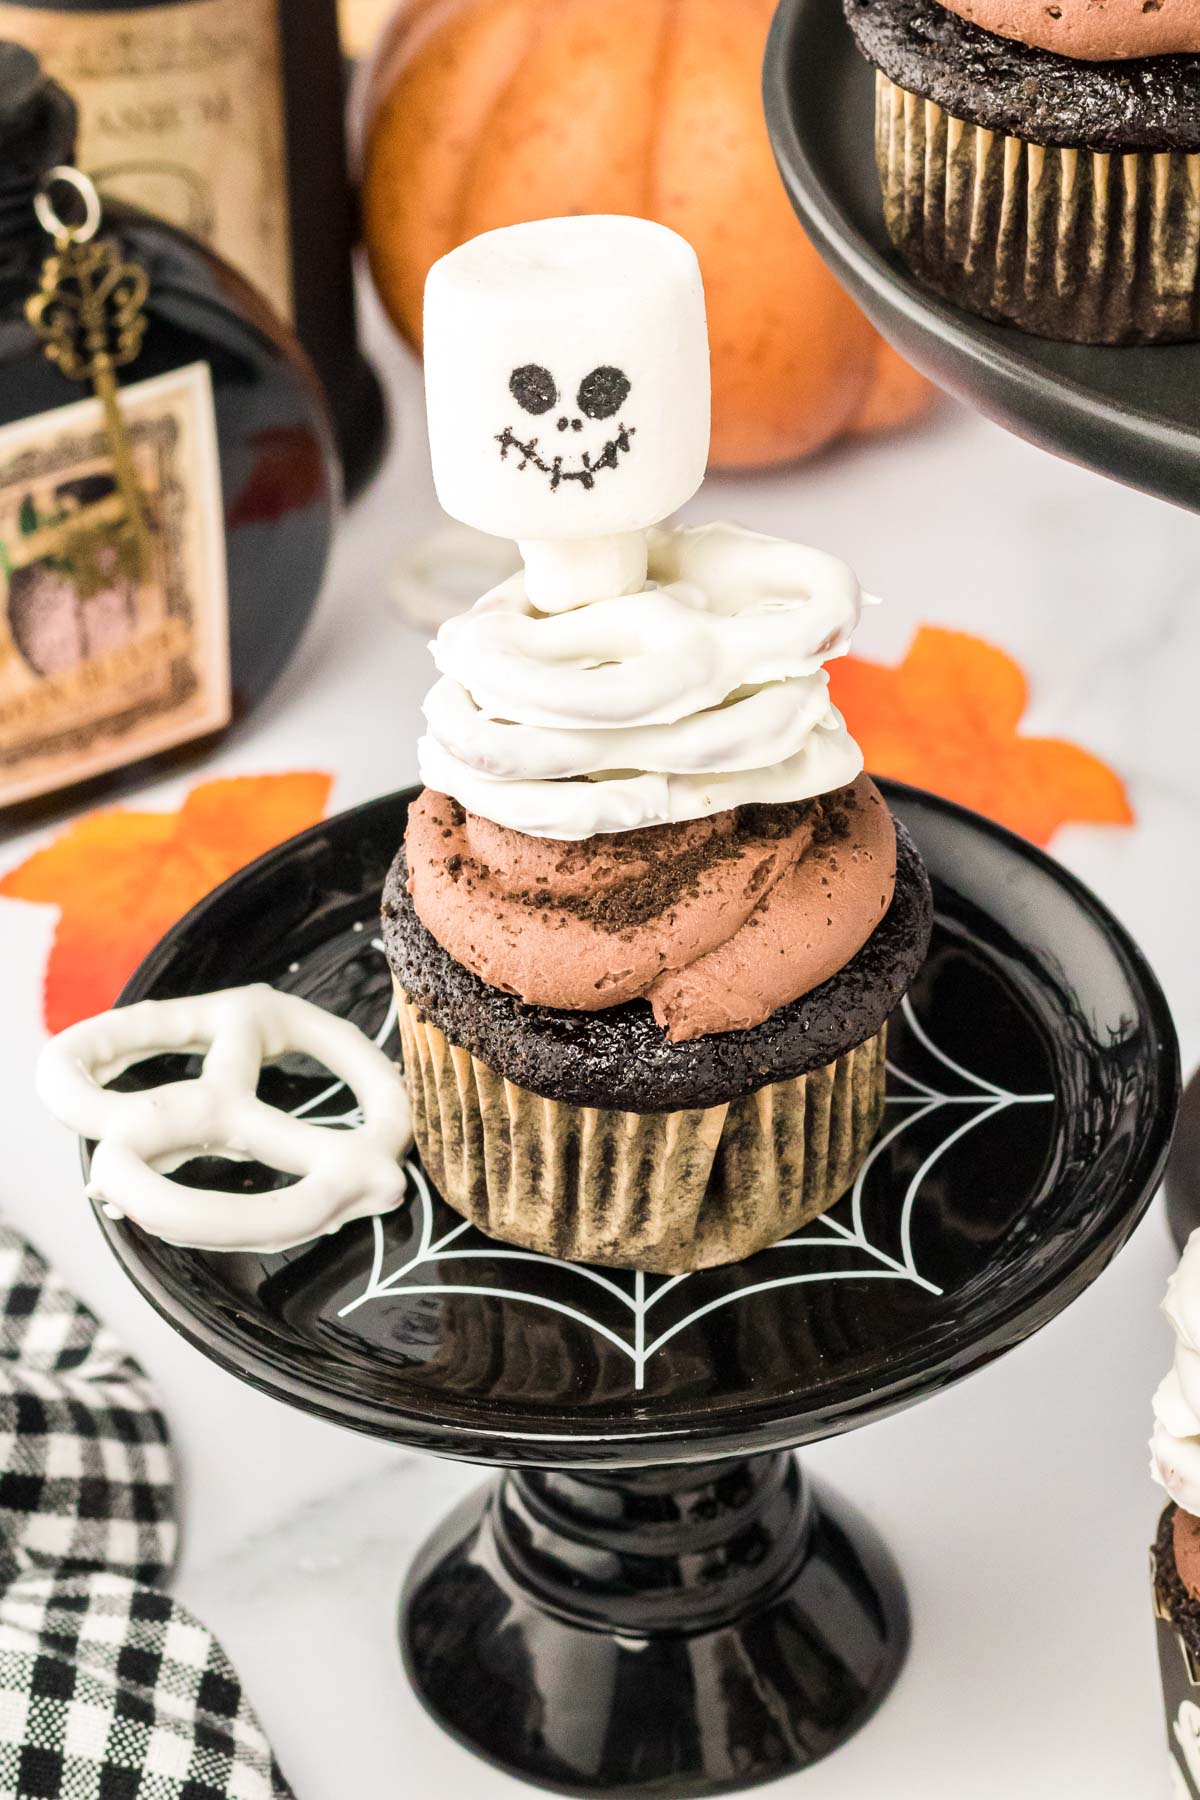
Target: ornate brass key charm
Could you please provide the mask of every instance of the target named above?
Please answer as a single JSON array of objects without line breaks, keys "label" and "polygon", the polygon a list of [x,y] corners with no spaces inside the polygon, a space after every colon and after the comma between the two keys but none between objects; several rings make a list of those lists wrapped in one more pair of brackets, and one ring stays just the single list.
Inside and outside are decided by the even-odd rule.
[{"label": "ornate brass key charm", "polygon": [[[146,271],[137,263],[123,262],[115,243],[95,237],[102,211],[93,182],[71,166],[50,168],[34,201],[39,222],[56,245],[42,267],[38,290],[26,303],[27,319],[43,343],[46,355],[70,379],[90,382],[102,406],[124,513],[124,532],[132,542],[139,577],[146,578],[151,568],[152,544],[126,426],[120,408],[115,370],[136,358],[148,323],[142,311],[149,287]],[[84,203],[84,218],[70,225],[60,217],[49,196],[57,183],[72,186]]]}]

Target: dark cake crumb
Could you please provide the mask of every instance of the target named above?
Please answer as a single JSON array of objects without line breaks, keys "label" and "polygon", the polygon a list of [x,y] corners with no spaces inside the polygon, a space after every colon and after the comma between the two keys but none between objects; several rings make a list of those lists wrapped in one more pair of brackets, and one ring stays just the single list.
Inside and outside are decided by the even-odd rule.
[{"label": "dark cake crumb", "polygon": [[[852,828],[849,813],[856,801],[850,789],[810,800],[773,806],[749,805],[733,810],[733,830],[727,835],[716,833],[690,849],[657,864],[651,856],[644,874],[596,892],[553,898],[536,888],[517,891],[511,897],[522,905],[537,908],[551,904],[610,933],[620,934],[671,914],[669,910],[683,898],[701,899],[703,877],[719,865],[740,858],[750,849],[781,840],[809,820],[814,822],[813,843],[820,848],[849,835]],[[605,843],[605,854],[616,863],[647,863],[647,831],[614,834]],[[773,865],[765,861],[753,872],[746,891],[752,896],[769,878]]]}]

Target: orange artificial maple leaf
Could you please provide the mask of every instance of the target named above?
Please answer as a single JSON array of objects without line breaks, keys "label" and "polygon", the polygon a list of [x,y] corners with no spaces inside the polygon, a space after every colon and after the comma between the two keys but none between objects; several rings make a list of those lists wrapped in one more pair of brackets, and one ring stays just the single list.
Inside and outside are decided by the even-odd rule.
[{"label": "orange artificial maple leaf", "polygon": [[199,900],[240,867],[322,817],[333,778],[317,771],[207,781],[193,788],[176,813],[116,809],[86,815],[69,826],[58,838],[0,879],[0,896],[59,906],[59,917],[45,975],[43,1016],[52,1033],[111,1006],[130,974],[166,930]]},{"label": "orange artificial maple leaf", "polygon": [[873,772],[926,788],[982,813],[1044,847],[1066,822],[1129,825],[1134,819],[1120,776],[1096,756],[1065,740],[1024,736],[1018,731],[1028,700],[1028,684],[1018,664],[999,648],[967,633],[921,626],[903,662],[889,667],[852,656],[831,665],[831,690]]}]

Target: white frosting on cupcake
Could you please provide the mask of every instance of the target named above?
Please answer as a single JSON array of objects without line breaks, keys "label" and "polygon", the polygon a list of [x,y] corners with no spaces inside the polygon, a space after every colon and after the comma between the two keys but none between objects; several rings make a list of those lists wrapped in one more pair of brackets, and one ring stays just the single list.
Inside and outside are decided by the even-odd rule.
[{"label": "white frosting on cupcake", "polygon": [[1173,1367],[1155,1393],[1153,1404],[1155,1424],[1150,1446],[1152,1476],[1184,1511],[1200,1517],[1200,1231],[1193,1233],[1167,1289],[1162,1308],[1175,1330],[1177,1340]]}]

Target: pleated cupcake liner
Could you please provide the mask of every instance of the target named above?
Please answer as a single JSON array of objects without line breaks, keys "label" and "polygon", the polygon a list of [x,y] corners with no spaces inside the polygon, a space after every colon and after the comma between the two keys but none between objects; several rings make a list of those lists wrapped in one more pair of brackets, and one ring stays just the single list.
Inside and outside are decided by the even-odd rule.
[{"label": "pleated cupcake liner", "polygon": [[876,73],[876,152],[887,228],[893,244],[915,274],[944,296],[981,316],[1013,323],[1036,335],[1076,342],[1114,345],[1200,338],[1200,155],[1181,152],[1105,153],[1039,146],[964,122]]},{"label": "pleated cupcake liner", "polygon": [[415,1139],[428,1172],[447,1203],[491,1237],[560,1258],[663,1273],[681,1273],[742,1259],[797,1230],[832,1205],[852,1182],[879,1127],[884,1099],[886,1028],[826,1066],[726,1104],[694,1110],[647,1114],[583,1107],[544,1098],[510,1082],[446,1038],[396,986],[397,1002]]}]

